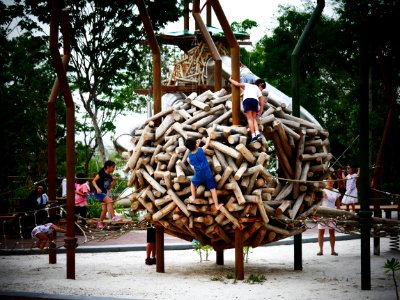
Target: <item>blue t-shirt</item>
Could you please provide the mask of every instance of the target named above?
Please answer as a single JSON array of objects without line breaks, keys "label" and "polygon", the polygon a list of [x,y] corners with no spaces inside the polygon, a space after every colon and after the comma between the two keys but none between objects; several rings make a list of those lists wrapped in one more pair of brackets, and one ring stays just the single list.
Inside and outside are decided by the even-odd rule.
[{"label": "blue t-shirt", "polygon": [[216,187],[216,183],[211,171],[211,169],[209,165],[205,154],[204,153],[203,149],[199,147],[196,152],[197,153],[190,153],[188,157],[189,157],[190,163],[194,168],[195,170],[195,174],[192,179],[192,183],[196,186],[198,186],[203,183],[205,183],[208,189],[212,189]]},{"label": "blue t-shirt", "polygon": [[205,154],[203,150],[200,146],[195,153],[190,152],[188,156],[190,161],[190,163],[194,168],[196,172],[200,172],[205,169],[210,168]]}]

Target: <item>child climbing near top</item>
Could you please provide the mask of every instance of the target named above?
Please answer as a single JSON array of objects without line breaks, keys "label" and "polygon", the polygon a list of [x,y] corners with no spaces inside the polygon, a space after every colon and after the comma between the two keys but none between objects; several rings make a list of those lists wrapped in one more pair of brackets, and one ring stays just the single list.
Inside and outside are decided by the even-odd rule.
[{"label": "child climbing near top", "polygon": [[210,190],[216,209],[218,210],[224,205],[218,203],[218,199],[216,189],[217,184],[213,176],[204,151],[208,148],[210,141],[210,137],[208,137],[204,146],[199,148],[200,143],[200,139],[198,142],[193,138],[189,138],[185,141],[185,145],[190,151],[188,158],[190,163],[195,169],[195,173],[192,179],[191,186],[191,196],[189,197],[189,201],[194,201],[196,196],[196,189],[200,184],[205,183],[207,188]]},{"label": "child climbing near top", "polygon": [[254,84],[244,83],[240,83],[236,81],[229,77],[229,82],[235,86],[241,88],[243,91],[243,109],[246,116],[250,132],[251,132],[251,139],[250,143],[262,140],[261,135],[258,129],[257,116],[262,114],[264,106],[264,98],[261,92],[266,86],[265,81],[261,79],[257,79]]}]

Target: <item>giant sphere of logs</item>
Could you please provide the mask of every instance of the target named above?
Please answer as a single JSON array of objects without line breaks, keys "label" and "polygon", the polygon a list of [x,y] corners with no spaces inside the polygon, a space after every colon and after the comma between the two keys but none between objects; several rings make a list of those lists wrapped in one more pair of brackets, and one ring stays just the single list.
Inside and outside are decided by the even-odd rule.
[{"label": "giant sphere of logs", "polygon": [[[312,122],[293,116],[287,106],[270,96],[264,91],[265,104],[264,111],[258,120],[264,141],[249,144],[247,122],[242,112],[240,125],[232,126],[232,96],[223,89],[215,93],[207,91],[199,95],[192,93],[183,101],[151,117],[140,127],[136,129],[132,141],[134,147],[129,156],[125,171],[130,173],[128,185],[134,187],[134,192],[131,197],[131,211],[147,210],[147,219],[153,224],[164,227],[166,233],[188,241],[195,239],[204,245],[211,245],[217,250],[234,248],[235,229],[243,230],[243,245],[253,247],[274,242],[300,233],[306,230],[304,219],[315,213],[321,201],[320,192],[324,185],[323,181],[331,171],[327,165],[332,156],[328,151],[328,132]],[[188,160],[189,151],[184,145],[184,140],[190,137],[205,141],[209,135],[211,139],[206,155],[217,183],[217,191],[219,202],[225,204],[220,210],[216,210],[210,192],[202,185],[198,187],[195,201],[189,202],[191,177],[195,173]]]}]

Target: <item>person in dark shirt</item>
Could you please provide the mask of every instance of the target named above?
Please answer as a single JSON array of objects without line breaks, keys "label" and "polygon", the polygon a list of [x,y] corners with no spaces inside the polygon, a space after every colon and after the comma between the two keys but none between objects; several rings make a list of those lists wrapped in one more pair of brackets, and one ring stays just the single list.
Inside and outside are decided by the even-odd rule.
[{"label": "person in dark shirt", "polygon": [[115,162],[111,161],[112,160],[107,160],[104,165],[104,166],[98,173],[92,181],[94,189],[94,195],[102,205],[102,209],[100,217],[100,221],[97,223],[98,228],[103,228],[104,224],[103,222],[106,216],[107,210],[108,210],[112,218],[113,223],[121,219],[115,215],[113,204],[113,200],[107,194],[108,190],[112,189],[116,182],[117,178],[111,176],[115,169]]}]

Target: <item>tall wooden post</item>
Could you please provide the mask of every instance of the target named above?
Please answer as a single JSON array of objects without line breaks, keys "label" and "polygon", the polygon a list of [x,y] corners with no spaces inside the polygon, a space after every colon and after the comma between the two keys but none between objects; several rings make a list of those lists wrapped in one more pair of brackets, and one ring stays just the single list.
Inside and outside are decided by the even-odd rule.
[{"label": "tall wooden post", "polygon": [[75,193],[74,181],[75,177],[75,109],[71,93],[66,75],[66,70],[63,65],[58,47],[58,27],[61,16],[60,13],[61,11],[60,0],[53,0],[52,5],[50,25],[50,49],[52,58],[57,74],[66,107],[67,115],[66,125],[67,129],[66,143],[67,153],[67,207],[67,232],[64,240],[67,251],[67,279],[75,279],[75,251],[77,239],[75,237],[75,226],[74,211],[75,201],[74,197]]}]

